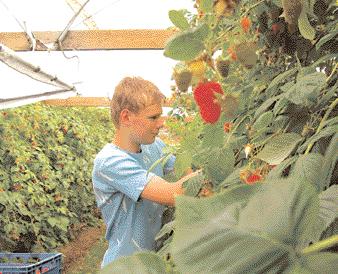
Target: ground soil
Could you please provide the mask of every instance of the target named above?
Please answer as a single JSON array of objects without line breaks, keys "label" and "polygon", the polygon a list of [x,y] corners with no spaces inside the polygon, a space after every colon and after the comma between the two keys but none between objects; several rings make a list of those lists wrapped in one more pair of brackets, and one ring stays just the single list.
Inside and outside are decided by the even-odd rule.
[{"label": "ground soil", "polygon": [[85,228],[81,231],[75,239],[68,244],[58,249],[57,251],[63,254],[63,273],[67,274],[68,273],[77,272],[76,270],[81,268],[82,265],[86,263],[85,260],[86,254],[87,256],[93,246],[101,239],[104,234],[105,228],[103,224],[102,226],[98,227],[89,227]]}]

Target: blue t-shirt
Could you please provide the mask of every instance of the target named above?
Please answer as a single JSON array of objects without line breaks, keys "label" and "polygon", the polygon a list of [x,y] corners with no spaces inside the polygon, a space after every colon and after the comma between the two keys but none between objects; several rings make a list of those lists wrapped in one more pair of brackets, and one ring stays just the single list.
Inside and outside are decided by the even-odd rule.
[{"label": "blue t-shirt", "polygon": [[165,146],[162,140],[156,138],[155,142],[149,145],[141,145],[141,153],[132,153],[121,149],[113,144],[107,144],[97,155],[94,161],[94,166],[92,176],[94,191],[96,198],[97,204],[101,211],[106,225],[106,238],[109,242],[109,246],[103,258],[102,267],[121,256],[126,256],[142,250],[152,250],[154,247],[154,240],[161,227],[161,219],[164,206],[141,198],[140,195],[146,185],[152,177],[157,176],[163,177],[164,174],[172,170],[175,162],[175,157],[171,156],[164,167],[160,164],[147,174],[148,169],[152,166],[152,164],[163,156],[162,150]]}]

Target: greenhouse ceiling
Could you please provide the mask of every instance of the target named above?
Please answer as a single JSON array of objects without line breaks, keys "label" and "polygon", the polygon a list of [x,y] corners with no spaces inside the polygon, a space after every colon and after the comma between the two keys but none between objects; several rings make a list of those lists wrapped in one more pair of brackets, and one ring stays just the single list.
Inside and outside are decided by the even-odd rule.
[{"label": "greenhouse ceiling", "polygon": [[[30,50],[12,52],[15,60],[23,61],[26,69],[28,65],[40,71],[45,75],[49,75],[54,82],[55,78],[66,86],[57,86],[40,82],[27,75],[21,73],[0,61],[0,71],[2,88],[0,95],[0,108],[12,107],[50,98],[65,98],[76,95],[92,97],[111,97],[114,87],[120,79],[126,76],[140,76],[154,82],[166,96],[170,96],[171,74],[174,61],[163,56],[163,52],[160,47],[144,49],[122,49],[106,50],[100,49],[100,34],[97,39],[96,48],[88,50],[53,50],[52,45],[48,43],[46,51]],[[145,1],[125,0],[34,0],[27,1],[14,0],[0,0],[0,45],[3,45],[2,50],[11,44],[4,38],[15,32],[21,35],[27,35],[27,41],[31,40],[31,47],[37,49],[34,33],[45,32],[79,31],[89,30],[100,33],[110,30],[165,30],[172,26],[168,16],[168,11],[172,9],[192,9],[193,1],[189,0],[149,0]],[[2,51],[0,57],[4,57],[4,51]],[[135,35],[135,41],[139,39]]]}]

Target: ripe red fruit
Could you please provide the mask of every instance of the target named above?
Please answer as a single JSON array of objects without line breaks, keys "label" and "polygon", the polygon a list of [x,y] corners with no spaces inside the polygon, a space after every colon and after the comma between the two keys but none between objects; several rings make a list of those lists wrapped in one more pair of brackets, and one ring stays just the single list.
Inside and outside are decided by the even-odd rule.
[{"label": "ripe red fruit", "polygon": [[249,31],[251,24],[251,22],[249,18],[247,17],[243,17],[241,20],[241,26],[244,32],[247,33]]},{"label": "ripe red fruit", "polygon": [[280,31],[280,27],[279,24],[275,23],[276,24],[272,24],[271,28],[273,33],[276,34]]},{"label": "ripe red fruit", "polygon": [[233,125],[233,123],[229,122],[225,122],[223,127],[225,132],[227,133],[230,132],[231,129]]},{"label": "ripe red fruit", "polygon": [[233,47],[229,47],[227,50],[227,51],[230,56],[232,60],[236,61],[237,59],[237,55]]},{"label": "ripe red fruit", "polygon": [[260,174],[256,173],[252,173],[254,174],[251,174],[246,178],[245,183],[251,185],[256,183],[262,180],[263,178]]},{"label": "ripe red fruit", "polygon": [[207,82],[198,84],[194,91],[194,98],[196,102],[200,109],[200,113],[203,120],[207,123],[216,123],[220,116],[221,112],[221,107],[216,101],[215,103],[216,98],[214,94],[216,93],[223,94],[223,91],[219,83],[215,82]]}]

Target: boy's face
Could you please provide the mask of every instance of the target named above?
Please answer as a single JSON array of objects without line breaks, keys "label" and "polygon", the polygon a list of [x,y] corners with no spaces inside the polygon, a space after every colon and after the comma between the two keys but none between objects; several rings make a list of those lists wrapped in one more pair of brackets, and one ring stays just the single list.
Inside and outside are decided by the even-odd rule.
[{"label": "boy's face", "polygon": [[132,133],[134,141],[140,144],[150,144],[154,142],[155,138],[158,134],[161,127],[163,127],[164,119],[162,116],[162,105],[159,103],[153,104],[146,107],[137,114],[132,115],[131,119],[132,125]]}]

